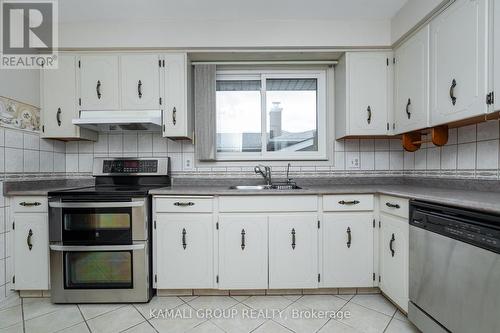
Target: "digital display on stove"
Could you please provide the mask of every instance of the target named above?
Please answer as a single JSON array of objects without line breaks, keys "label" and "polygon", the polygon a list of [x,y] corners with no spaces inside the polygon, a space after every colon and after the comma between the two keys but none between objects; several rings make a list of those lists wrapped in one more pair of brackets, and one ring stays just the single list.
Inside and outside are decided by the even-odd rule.
[{"label": "digital display on stove", "polygon": [[103,164],[103,173],[119,174],[144,173],[156,173],[158,170],[158,160],[105,160]]}]

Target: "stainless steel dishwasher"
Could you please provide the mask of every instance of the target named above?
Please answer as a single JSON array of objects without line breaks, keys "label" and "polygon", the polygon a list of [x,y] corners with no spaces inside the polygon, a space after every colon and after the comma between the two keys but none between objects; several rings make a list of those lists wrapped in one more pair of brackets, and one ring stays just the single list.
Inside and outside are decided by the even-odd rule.
[{"label": "stainless steel dishwasher", "polygon": [[426,333],[441,332],[468,333],[472,332],[485,333],[500,333],[500,216],[412,200],[410,207],[409,296],[409,319],[421,330]]}]

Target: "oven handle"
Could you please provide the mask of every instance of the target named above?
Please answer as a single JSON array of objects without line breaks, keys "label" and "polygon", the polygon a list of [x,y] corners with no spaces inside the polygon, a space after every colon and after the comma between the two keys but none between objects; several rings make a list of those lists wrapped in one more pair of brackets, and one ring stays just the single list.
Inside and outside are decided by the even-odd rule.
[{"label": "oven handle", "polygon": [[49,207],[54,208],[122,208],[137,207],[143,207],[145,203],[144,199],[140,201],[124,202],[49,202]]},{"label": "oven handle", "polygon": [[145,249],[145,244],[136,244],[132,245],[116,245],[94,246],[76,246],[54,245],[49,245],[50,250],[61,252],[63,251],[72,252],[82,252],[105,251],[130,251],[141,250]]}]

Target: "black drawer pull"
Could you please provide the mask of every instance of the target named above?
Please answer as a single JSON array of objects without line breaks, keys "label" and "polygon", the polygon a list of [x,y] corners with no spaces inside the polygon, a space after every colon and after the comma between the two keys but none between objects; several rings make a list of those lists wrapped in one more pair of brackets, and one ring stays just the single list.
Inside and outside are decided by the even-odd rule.
[{"label": "black drawer pull", "polygon": [[180,207],[186,207],[193,206],[196,204],[193,202],[175,202],[174,205]]},{"label": "black drawer pull", "polygon": [[246,245],[245,242],[246,244],[245,235],[246,233],[244,229],[242,229],[241,234],[241,249],[244,250],[246,246]]},{"label": "black drawer pull", "polygon": [[291,232],[292,237],[292,241],[291,246],[293,250],[295,249],[296,245],[296,232],[294,228],[293,228]]},{"label": "black drawer pull", "polygon": [[185,228],[183,228],[182,231],[182,245],[184,250],[186,249],[187,245],[186,239],[186,235],[187,233]]},{"label": "black drawer pull", "polygon": [[389,243],[389,248],[391,252],[392,257],[394,257],[395,253],[395,251],[393,247],[393,244],[395,240],[395,236],[393,232],[391,239]]},{"label": "black drawer pull", "polygon": [[350,227],[348,227],[346,232],[347,232],[348,239],[347,244],[347,248],[350,248],[352,240],[351,230]]},{"label": "black drawer pull", "polygon": [[392,208],[399,209],[400,207],[400,205],[399,204],[395,204],[387,202],[386,205],[387,207]]},{"label": "black drawer pull", "polygon": [[30,251],[31,251],[33,246],[32,241],[33,232],[32,229],[29,229],[29,232],[27,238],[27,243],[29,250]]},{"label": "black drawer pull", "polygon": [[356,200],[348,201],[342,200],[338,202],[339,204],[344,205],[355,205],[360,203],[360,201]]},{"label": "black drawer pull", "polygon": [[28,207],[39,206],[42,204],[39,202],[20,202],[19,204],[24,207]]}]

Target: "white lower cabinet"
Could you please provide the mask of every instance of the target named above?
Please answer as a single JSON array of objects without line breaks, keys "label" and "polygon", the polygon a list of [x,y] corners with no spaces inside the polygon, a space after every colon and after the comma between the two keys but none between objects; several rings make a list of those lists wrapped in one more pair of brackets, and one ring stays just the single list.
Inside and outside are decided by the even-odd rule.
[{"label": "white lower cabinet", "polygon": [[318,218],[316,214],[296,214],[292,215],[278,215],[269,217],[269,289],[298,288],[317,288],[319,279],[318,260]]},{"label": "white lower cabinet", "polygon": [[236,214],[232,215],[219,215],[219,262],[218,289],[267,289],[268,285],[268,221],[267,216],[256,214]]},{"label": "white lower cabinet", "polygon": [[46,212],[36,213],[14,213],[14,263],[15,285],[15,290],[45,290],[49,289],[49,251],[48,228],[48,218]]},{"label": "white lower cabinet", "polygon": [[168,214],[156,214],[155,245],[156,261],[156,288],[161,289],[191,289],[213,288],[214,275],[213,270],[213,227],[212,214],[182,214],[168,213]]},{"label": "white lower cabinet", "polygon": [[373,287],[374,283],[374,237],[373,216],[373,212],[340,212],[336,213],[328,213],[324,214],[322,226],[323,232],[323,272],[322,287],[330,288],[343,287]]},{"label": "white lower cabinet", "polygon": [[408,303],[409,297],[408,290],[409,268],[409,228],[408,219],[394,216],[385,213],[381,213],[380,220],[381,224],[380,235],[380,288],[387,296],[404,310],[408,311]]}]

